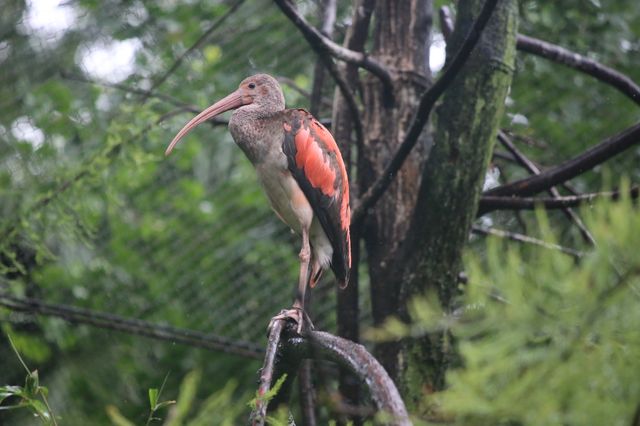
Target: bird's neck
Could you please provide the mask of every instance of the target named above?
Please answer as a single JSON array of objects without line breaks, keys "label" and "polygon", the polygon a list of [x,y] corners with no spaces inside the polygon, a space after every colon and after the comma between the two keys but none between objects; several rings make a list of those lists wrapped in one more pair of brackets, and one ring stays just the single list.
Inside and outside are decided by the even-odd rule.
[{"label": "bird's neck", "polygon": [[252,108],[248,106],[239,108],[234,111],[229,122],[229,129],[232,136],[237,145],[242,149],[252,163],[256,164],[263,158],[273,143],[281,143],[274,137],[282,133],[282,121],[280,118],[284,111],[270,111],[263,108]]}]

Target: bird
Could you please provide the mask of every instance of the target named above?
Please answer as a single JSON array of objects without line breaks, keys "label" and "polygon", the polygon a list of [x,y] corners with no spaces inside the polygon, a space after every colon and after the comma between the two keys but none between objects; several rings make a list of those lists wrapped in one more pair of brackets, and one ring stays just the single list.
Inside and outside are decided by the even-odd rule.
[{"label": "bird", "polygon": [[276,215],[303,239],[299,253],[300,265],[296,296],[291,309],[282,311],[271,320],[290,318],[296,322],[298,335],[302,333],[304,323],[308,322],[313,327],[304,309],[306,287],[314,287],[324,271],[330,266],[336,277],[339,287],[343,289],[347,287],[351,270],[350,207],[348,177],[342,155],[331,133],[310,113],[303,109],[287,109],[283,92],[277,80],[268,74],[257,74],[244,79],[236,90],[202,111],[187,123],[175,136],[165,151],[168,156],[179,141],[195,127],[229,110],[234,110],[229,121],[228,128],[235,142],[254,166],[259,181]]}]

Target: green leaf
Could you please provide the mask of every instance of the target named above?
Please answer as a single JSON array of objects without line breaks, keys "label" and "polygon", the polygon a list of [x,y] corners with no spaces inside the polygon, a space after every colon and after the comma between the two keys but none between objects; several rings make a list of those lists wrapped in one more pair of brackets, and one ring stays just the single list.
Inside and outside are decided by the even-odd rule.
[{"label": "green leaf", "polygon": [[39,384],[39,379],[38,370],[35,370],[26,376],[25,383],[25,393],[31,397],[36,397],[38,392]]},{"label": "green leaf", "polygon": [[151,410],[155,410],[158,398],[158,389],[156,388],[150,388],[148,392],[149,397],[149,401]]}]

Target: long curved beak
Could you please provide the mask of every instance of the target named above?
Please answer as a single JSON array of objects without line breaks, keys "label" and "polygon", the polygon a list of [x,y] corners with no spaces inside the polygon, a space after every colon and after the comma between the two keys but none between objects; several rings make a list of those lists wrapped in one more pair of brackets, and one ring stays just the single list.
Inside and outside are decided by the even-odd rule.
[{"label": "long curved beak", "polygon": [[239,89],[204,110],[186,124],[177,134],[167,148],[165,152],[165,156],[169,155],[178,142],[195,127],[204,122],[226,111],[251,103],[251,99],[241,93]]}]

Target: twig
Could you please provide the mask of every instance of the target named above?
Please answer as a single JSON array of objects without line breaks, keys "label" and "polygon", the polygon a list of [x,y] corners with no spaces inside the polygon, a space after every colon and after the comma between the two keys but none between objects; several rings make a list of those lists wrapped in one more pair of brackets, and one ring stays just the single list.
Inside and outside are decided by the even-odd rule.
[{"label": "twig", "polygon": [[269,333],[267,348],[265,352],[264,364],[260,371],[260,382],[257,394],[256,406],[251,416],[251,424],[255,426],[263,426],[266,418],[268,402],[264,397],[269,391],[272,384],[280,378],[274,377],[275,363],[281,336],[286,320],[282,319],[272,321]]},{"label": "twig", "polygon": [[640,123],[637,123],[618,134],[610,137],[573,158],[544,171],[540,174],[502,185],[485,191],[483,195],[502,196],[525,196],[532,195],[562,183],[588,171],[612,157],[640,142]]},{"label": "twig", "polygon": [[[478,216],[494,210],[532,210],[538,207],[542,207],[546,209],[562,209],[579,206],[585,203],[590,203],[597,199],[603,198],[607,199],[617,200],[621,195],[619,191],[612,191],[608,192],[603,192],[583,194],[572,196],[563,196],[550,198],[536,197],[519,197],[497,196],[489,196],[485,195],[480,197]],[[635,186],[630,191],[628,196],[632,199],[637,199],[640,194],[640,187]]]},{"label": "twig", "polygon": [[475,225],[472,228],[472,233],[483,235],[489,235],[504,238],[523,243],[537,245],[549,249],[557,250],[574,257],[579,258],[583,256],[583,253],[574,249],[566,247],[553,243],[546,242],[526,235],[493,228],[488,228]]},{"label": "twig", "polygon": [[517,49],[529,53],[539,56],[581,71],[599,80],[612,86],[636,103],[640,106],[640,87],[629,77],[592,59],[588,58],[564,48],[545,41],[524,35],[518,35],[517,40]]},{"label": "twig", "polygon": [[[215,30],[220,27],[221,24],[225,22],[227,18],[233,14],[244,1],[245,0],[238,0],[233,4],[232,4],[228,11],[217,19],[190,47],[177,58],[169,69],[162,75],[154,81],[149,91],[152,92],[158,87],[166,81],[168,77],[176,71],[181,65],[185,58],[193,52],[201,47]],[[144,96],[143,101],[148,98]]]},{"label": "twig", "polygon": [[50,303],[34,298],[20,298],[4,293],[0,293],[0,306],[16,311],[56,317],[72,323],[86,324],[100,328],[115,330],[127,333],[144,336],[160,340],[182,343],[191,346],[233,354],[250,358],[259,358],[263,352],[262,348],[249,342],[235,341],[216,335],[203,333],[198,331],[155,324],[142,320],[125,318],[117,315],[99,312],[67,305]]},{"label": "twig", "polygon": [[387,68],[376,60],[361,52],[353,51],[334,42],[325,36],[319,31],[308,23],[304,17],[300,15],[290,0],[274,0],[283,12],[301,32],[312,48],[321,56],[335,57],[346,62],[354,64],[369,71],[381,80],[385,88],[385,96],[393,96],[393,86],[391,74]]},{"label": "twig", "polygon": [[486,0],[485,4],[458,51],[446,69],[432,87],[425,92],[422,96],[412,123],[404,139],[394,154],[392,159],[375,183],[361,196],[360,201],[353,210],[352,217],[352,223],[360,222],[364,217],[368,209],[374,205],[386,190],[416,143],[429,117],[431,111],[435,103],[448,87],[463,67],[475,46],[497,3],[497,0]]},{"label": "twig", "polygon": [[[131,87],[123,84],[103,82],[90,79],[86,77],[72,74],[65,71],[61,72],[61,77],[68,80],[80,82],[107,88],[115,89],[120,91],[144,96],[148,98],[152,97],[167,102],[185,112],[199,113],[203,110],[195,105],[189,104],[169,95],[148,90]],[[213,126],[224,126],[228,125],[228,121],[217,117],[207,121]]]},{"label": "twig", "polygon": [[[506,133],[500,130],[498,133],[498,141],[513,155],[517,162],[527,169],[531,174],[538,175],[542,172],[538,167],[521,152],[518,150],[506,134]],[[595,240],[578,215],[570,208],[567,207],[562,209],[565,215],[570,220],[577,226],[584,240],[591,245],[595,245]],[[553,198],[558,198],[562,196],[556,187],[552,187],[547,190]]]},{"label": "twig", "polygon": [[[516,48],[521,51],[533,54],[578,70],[614,87],[637,104],[640,104],[640,87],[629,77],[592,59],[588,58],[557,45],[525,35],[518,34],[517,39]],[[450,9],[446,6],[440,7],[440,21],[443,34],[446,40],[453,29],[454,25],[452,15]]]}]

